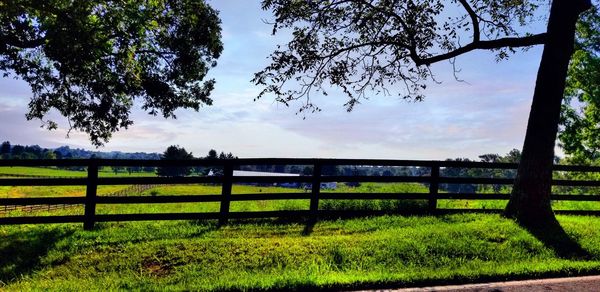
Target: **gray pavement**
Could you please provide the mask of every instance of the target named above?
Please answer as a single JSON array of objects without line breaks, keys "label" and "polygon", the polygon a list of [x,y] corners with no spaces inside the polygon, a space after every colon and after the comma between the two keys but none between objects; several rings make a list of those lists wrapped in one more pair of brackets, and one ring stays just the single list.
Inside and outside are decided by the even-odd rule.
[{"label": "gray pavement", "polygon": [[490,292],[530,292],[565,291],[588,292],[600,292],[600,276],[587,276],[583,277],[559,278],[519,281],[515,281],[499,282],[463,285],[441,286],[429,287],[411,288],[391,290],[377,290],[381,291],[416,292],[443,291]]}]

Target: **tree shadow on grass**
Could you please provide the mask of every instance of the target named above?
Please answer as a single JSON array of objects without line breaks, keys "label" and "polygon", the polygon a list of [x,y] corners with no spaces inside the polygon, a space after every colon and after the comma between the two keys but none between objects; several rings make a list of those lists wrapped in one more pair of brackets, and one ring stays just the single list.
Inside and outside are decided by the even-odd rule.
[{"label": "tree shadow on grass", "polygon": [[8,235],[4,236],[0,242],[0,284],[4,283],[7,284],[24,275],[29,274],[38,267],[43,257],[62,239],[71,235],[75,231],[73,230],[55,228],[49,229],[36,228],[25,231],[10,232]]},{"label": "tree shadow on grass", "polygon": [[567,234],[558,221],[557,221],[541,226],[528,226],[520,225],[524,228],[540,241],[547,247],[553,250],[558,257],[563,259],[578,260],[587,260],[592,259],[592,255],[586,250],[575,240]]}]

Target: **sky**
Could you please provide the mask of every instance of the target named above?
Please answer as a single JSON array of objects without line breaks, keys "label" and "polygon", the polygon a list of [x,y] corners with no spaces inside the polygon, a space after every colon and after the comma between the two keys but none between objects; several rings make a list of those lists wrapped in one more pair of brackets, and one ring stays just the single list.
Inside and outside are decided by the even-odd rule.
[{"label": "sky", "polygon": [[[424,92],[426,97],[423,102],[405,101],[396,96],[376,96],[364,101],[348,114],[343,106],[347,99],[340,93],[316,98],[316,103],[323,111],[305,116],[297,115],[298,106],[285,107],[269,97],[253,101],[260,90],[250,82],[254,74],[268,64],[267,58],[278,43],[282,44],[290,36],[284,35],[271,36],[272,27],[265,23],[272,18],[270,12],[261,10],[259,1],[211,0],[210,4],[219,11],[222,22],[224,51],[217,64],[208,75],[218,83],[211,95],[215,104],[198,110],[176,110],[177,120],[151,116],[136,108],[132,113],[134,124],[127,130],[120,130],[100,151],[161,152],[171,145],[180,145],[197,156],[204,156],[211,149],[230,152],[239,157],[305,157],[393,159],[441,159],[463,157],[474,159],[479,155],[487,153],[505,154],[514,148],[521,149],[534,88],[535,78],[541,55],[541,47],[535,47],[525,52],[518,52],[505,61],[497,62],[493,54],[485,51],[473,52],[457,58],[456,63],[460,69],[459,78],[466,82],[459,82],[454,79],[449,63],[434,65],[433,70],[441,84],[433,84]],[[67,123],[63,118],[60,130],[50,131],[41,128],[40,120],[26,121],[25,116],[31,93],[26,82],[9,78],[0,79],[0,140],[7,140],[14,144],[37,144],[43,147],[67,146],[96,150],[85,134],[72,131],[67,139]]]}]

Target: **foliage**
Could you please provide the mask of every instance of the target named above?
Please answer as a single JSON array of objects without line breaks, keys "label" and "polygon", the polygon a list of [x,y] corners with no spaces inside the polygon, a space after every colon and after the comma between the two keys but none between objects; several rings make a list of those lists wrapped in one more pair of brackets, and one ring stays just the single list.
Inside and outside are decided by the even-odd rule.
[{"label": "foliage", "polygon": [[5,159],[70,159],[74,158],[81,159],[95,158],[110,159],[159,159],[160,157],[158,153],[149,153],[141,152],[129,153],[117,151],[106,152],[98,151],[91,151],[79,148],[71,148],[68,146],[62,146],[53,149],[43,148],[37,145],[11,145],[10,141],[4,141],[0,147],[0,155]]},{"label": "foliage", "polygon": [[576,50],[569,66],[569,72],[563,105],[561,119],[562,130],[559,134],[560,145],[573,163],[588,163],[600,159],[600,13],[598,7],[594,7],[583,15],[577,26]]},{"label": "foliage", "polygon": [[54,121],[45,119],[51,110],[55,110],[69,119],[71,129],[86,132],[94,145],[98,146],[109,140],[112,133],[133,123],[129,116],[135,99],[141,100],[141,107],[153,115],[160,113],[165,117],[175,117],[174,111],[179,108],[191,108],[198,110],[201,105],[213,103],[209,96],[214,86],[214,80],[203,81],[209,69],[214,66],[222,50],[220,21],[217,12],[202,0],[111,1],[107,0],[54,0],[48,1],[13,0],[0,3],[0,69],[6,77],[11,74],[29,83],[33,96],[29,104],[28,119],[40,119],[48,129],[55,129],[59,125]]},{"label": "foliage", "polygon": [[10,141],[6,141],[1,144],[0,150],[0,154],[3,159],[56,159],[56,153],[52,149],[42,148],[37,145],[25,145],[27,146],[19,145],[11,145]]},{"label": "foliage", "polygon": [[[465,177],[488,178],[514,178],[516,174],[515,169],[498,169],[476,168],[447,167],[440,170],[440,175],[444,177]],[[513,149],[504,156],[497,154],[484,154],[479,156],[481,162],[500,163],[519,163],[521,152],[517,149]],[[440,184],[440,189],[444,190],[451,193],[465,193],[486,192],[487,185],[465,184]],[[504,189],[502,184],[489,185],[494,193],[499,193]],[[457,158],[455,159],[447,159],[447,161],[463,161],[467,162],[472,161],[467,158]]]},{"label": "foliage", "polygon": [[103,223],[94,231],[82,231],[79,225],[1,226],[0,234],[4,240],[0,241],[0,288],[10,291],[47,290],[265,290],[355,290],[391,286],[429,286],[433,284],[531,278],[545,276],[574,275],[597,272],[600,267],[600,221],[594,217],[558,216],[569,235],[591,255],[590,259],[562,258],[549,247],[513,222],[497,215],[464,214],[451,216],[423,217],[386,216],[346,220],[320,221],[309,229],[301,222],[245,221],[219,227],[213,222],[151,222]]},{"label": "foliage", "polygon": [[9,159],[11,152],[11,145],[9,141],[6,141],[2,143],[0,147],[0,157],[3,159]]},{"label": "foliage", "polygon": [[[161,156],[161,160],[190,160],[194,158],[191,152],[189,154],[185,149],[185,148],[174,145],[169,146]],[[165,176],[170,177],[185,176],[190,175],[192,170],[190,167],[172,167],[166,166],[164,167],[157,167],[156,172],[158,176]]]}]

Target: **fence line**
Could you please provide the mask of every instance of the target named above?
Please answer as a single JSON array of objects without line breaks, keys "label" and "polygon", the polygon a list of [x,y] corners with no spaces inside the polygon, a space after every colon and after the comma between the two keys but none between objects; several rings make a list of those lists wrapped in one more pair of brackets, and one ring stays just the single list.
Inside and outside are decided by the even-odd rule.
[{"label": "fence line", "polygon": [[[500,200],[508,200],[508,194],[448,193],[439,193],[440,184],[482,184],[509,185],[513,183],[513,178],[459,177],[447,177],[439,175],[442,168],[516,169],[518,164],[450,161],[385,160],[339,159],[288,159],[269,158],[263,159],[187,160],[108,160],[104,159],[78,160],[0,160],[0,166],[87,166],[87,178],[0,178],[0,186],[33,186],[86,185],[86,197],[18,198],[0,198],[0,205],[4,205],[5,213],[8,207],[28,206],[53,205],[84,205],[84,215],[11,217],[0,218],[0,224],[11,224],[83,222],[85,229],[91,229],[96,222],[120,221],[160,220],[217,219],[223,225],[233,218],[293,217],[301,216],[315,220],[324,215],[343,215],[353,211],[328,211],[319,209],[319,201],[325,199],[335,200],[344,199],[418,199],[427,200],[429,212],[448,212],[452,211],[437,208],[437,199]],[[195,184],[200,183],[222,184],[221,195],[149,196],[97,196],[97,185],[122,185]],[[223,169],[222,176],[189,177],[126,177],[98,178],[98,168],[105,166],[134,166],[179,167],[211,166]],[[193,213],[116,214],[110,215],[96,215],[96,204],[138,204],[183,203],[185,202],[220,202],[219,212]],[[321,185],[325,182],[410,182],[429,184],[429,193],[321,193]],[[323,175],[323,168],[330,165],[379,166],[409,166],[428,169],[423,176],[354,176]],[[303,199],[310,200],[309,210],[278,211],[234,212],[230,211],[230,202],[235,201],[266,200],[282,200],[285,199]],[[244,165],[311,165],[313,170],[310,176],[233,176],[233,170]],[[295,193],[281,194],[269,193],[232,195],[231,191],[233,183],[298,183],[311,184],[310,193]],[[553,180],[553,186],[579,186],[596,187],[600,186],[600,180]],[[552,200],[600,201],[600,195],[571,195],[553,194]],[[582,166],[556,165],[553,170],[568,172],[600,172],[600,167]],[[586,214],[597,214],[592,211],[585,211]]]}]

